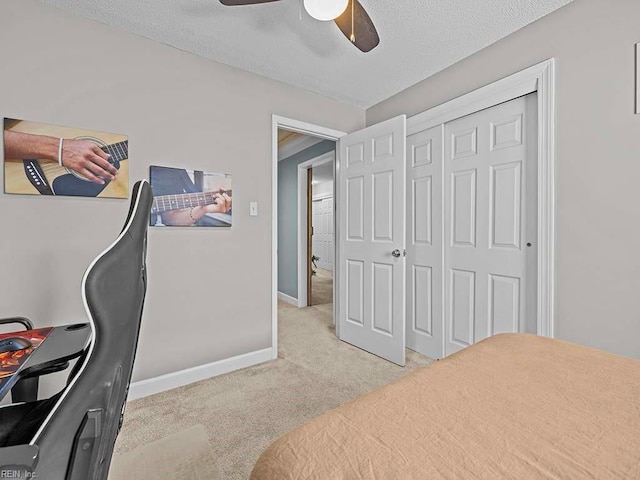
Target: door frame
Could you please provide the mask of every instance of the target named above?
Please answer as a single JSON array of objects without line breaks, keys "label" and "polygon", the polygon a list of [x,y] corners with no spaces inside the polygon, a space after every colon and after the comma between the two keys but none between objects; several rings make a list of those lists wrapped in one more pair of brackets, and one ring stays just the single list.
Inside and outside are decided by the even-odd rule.
[{"label": "door frame", "polygon": [[[310,168],[322,165],[334,161],[334,185],[333,190],[334,196],[336,191],[335,176],[335,159],[336,155],[334,151],[327,152],[298,165],[297,175],[298,195],[298,226],[307,224],[308,220],[308,196],[306,176],[307,172]],[[307,287],[308,269],[308,255],[307,232],[299,227],[297,232],[298,256],[297,260],[298,270],[298,307],[304,307],[308,305]],[[334,250],[336,244],[335,239],[336,233],[334,224]],[[334,202],[334,220],[335,218],[335,200]]]},{"label": "door frame", "polygon": [[[272,170],[271,174],[272,180],[271,184],[272,192],[271,202],[272,254],[271,262],[272,274],[271,284],[272,296],[272,310],[271,314],[272,322],[272,355],[271,359],[278,359],[278,344],[277,340],[278,326],[278,254],[277,250],[278,242],[278,160],[278,128],[336,141],[347,133],[317,125],[277,115],[272,114]],[[338,193],[334,182],[334,202],[337,201]],[[334,298],[338,282],[334,281]],[[334,302],[334,318],[337,306],[337,302]],[[334,228],[334,235],[338,236],[338,231]],[[338,246],[334,245],[336,256]],[[334,179],[335,177],[335,168],[337,160],[334,164]],[[334,268],[334,280],[337,273]],[[334,222],[337,220],[334,214]]]},{"label": "door frame", "polygon": [[528,94],[537,92],[538,124],[538,173],[537,264],[537,335],[554,337],[554,263],[555,259],[554,232],[555,211],[554,207],[555,133],[555,58],[549,59],[411,117],[407,119],[407,136]]}]

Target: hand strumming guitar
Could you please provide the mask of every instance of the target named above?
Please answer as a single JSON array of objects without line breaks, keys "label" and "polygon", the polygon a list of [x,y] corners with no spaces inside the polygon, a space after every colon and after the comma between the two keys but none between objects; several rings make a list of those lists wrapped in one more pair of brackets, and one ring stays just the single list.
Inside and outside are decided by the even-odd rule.
[{"label": "hand strumming guitar", "polygon": [[51,136],[30,134],[4,130],[5,158],[26,159],[39,159],[57,162],[83,176],[94,183],[103,184],[107,181],[113,180],[118,171],[108,160],[110,156],[101,149],[97,144],[86,140],[62,139],[62,148],[60,152],[60,139]]}]

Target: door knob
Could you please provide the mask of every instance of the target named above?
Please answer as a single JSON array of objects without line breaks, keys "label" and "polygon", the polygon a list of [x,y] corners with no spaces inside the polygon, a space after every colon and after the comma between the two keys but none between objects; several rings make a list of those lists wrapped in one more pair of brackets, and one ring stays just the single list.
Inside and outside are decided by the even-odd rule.
[{"label": "door knob", "polygon": [[393,257],[398,258],[401,256],[401,253],[399,249],[396,249],[392,251],[391,254]]}]

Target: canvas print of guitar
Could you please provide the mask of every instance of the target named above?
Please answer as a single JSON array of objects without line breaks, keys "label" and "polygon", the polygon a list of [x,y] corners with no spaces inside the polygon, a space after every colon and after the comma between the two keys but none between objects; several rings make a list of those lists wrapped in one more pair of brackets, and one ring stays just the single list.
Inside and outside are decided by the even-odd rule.
[{"label": "canvas print of guitar", "polygon": [[4,118],[4,165],[5,193],[17,194],[96,197],[107,198],[128,198],[129,173],[128,156],[128,137],[123,135],[14,119]]},{"label": "canvas print of guitar", "polygon": [[195,170],[156,166],[150,166],[150,181],[154,196],[151,210],[150,221],[150,226],[190,226],[213,227],[230,227],[232,223],[232,178],[230,174],[212,173]]}]

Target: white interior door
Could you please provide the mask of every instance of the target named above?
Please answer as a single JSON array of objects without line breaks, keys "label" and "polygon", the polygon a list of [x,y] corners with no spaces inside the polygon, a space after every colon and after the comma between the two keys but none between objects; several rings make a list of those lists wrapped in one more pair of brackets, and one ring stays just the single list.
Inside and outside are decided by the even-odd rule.
[{"label": "white interior door", "polygon": [[536,237],[537,199],[536,170],[537,166],[536,95],[530,94],[445,124],[444,144],[444,212],[445,264],[444,269],[445,351],[447,355],[496,333],[526,331],[535,323],[536,273]]},{"label": "white interior door", "polygon": [[442,161],[443,153],[442,146],[443,124],[438,126],[407,136],[407,181],[406,185],[407,223],[406,291],[407,303],[406,331],[407,335],[407,347],[433,358],[443,358],[444,327],[442,304],[443,289],[442,284],[443,251],[442,232]]},{"label": "white interior door", "polygon": [[405,275],[403,250],[405,246],[405,165],[406,117],[402,115],[343,137],[339,141],[340,162],[337,168],[340,198],[337,208],[339,216],[339,305],[338,309],[339,335],[342,340],[401,365],[405,365],[405,300],[404,289]]},{"label": "white interior door", "polygon": [[318,267],[322,269],[333,271],[333,257],[334,253],[333,228],[333,196],[329,196],[321,199],[313,200],[312,213],[313,236],[312,237],[312,253],[321,259],[318,262]]}]

